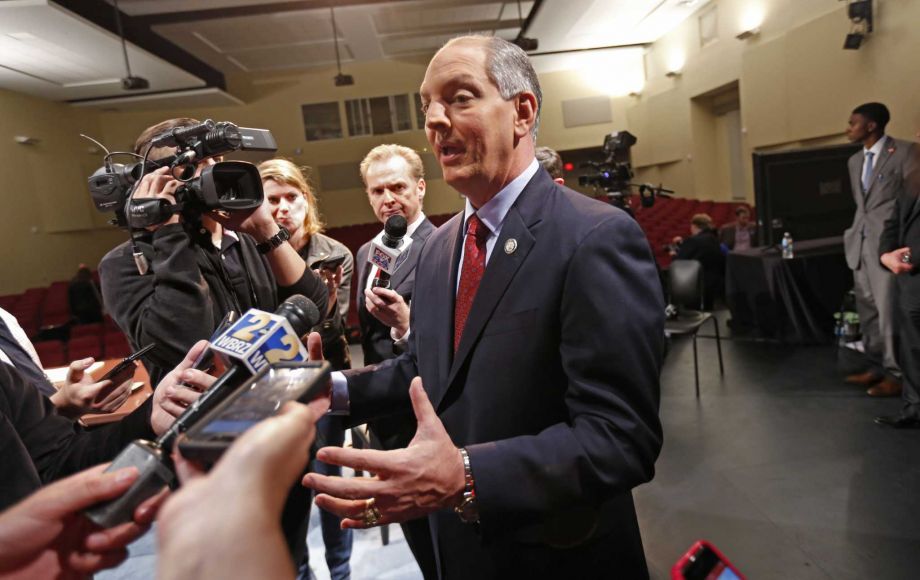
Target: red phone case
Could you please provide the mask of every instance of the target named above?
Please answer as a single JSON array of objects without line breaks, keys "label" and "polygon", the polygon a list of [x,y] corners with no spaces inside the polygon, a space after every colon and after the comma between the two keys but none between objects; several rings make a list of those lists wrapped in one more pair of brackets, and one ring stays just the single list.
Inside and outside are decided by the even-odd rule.
[{"label": "red phone case", "polygon": [[730,570],[741,580],[745,580],[745,576],[725,557],[723,553],[719,550],[711,543],[705,540],[697,540],[674,565],[671,572],[671,580],[685,580],[684,570],[694,559],[700,550],[704,548],[713,552],[717,557],[718,561],[722,563],[724,567]]}]

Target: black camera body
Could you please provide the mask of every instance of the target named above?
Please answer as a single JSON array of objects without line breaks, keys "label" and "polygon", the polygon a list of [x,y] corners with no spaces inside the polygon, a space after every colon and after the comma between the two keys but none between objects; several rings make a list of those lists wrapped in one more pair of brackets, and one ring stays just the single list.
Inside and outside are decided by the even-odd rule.
[{"label": "black camera body", "polygon": [[602,162],[590,161],[581,166],[595,169],[595,173],[579,176],[579,186],[590,186],[597,190],[604,190],[611,204],[632,213],[627,200],[632,187],[637,187],[641,205],[650,208],[658,195],[675,193],[673,191],[649,184],[636,184],[630,183],[634,175],[630,161],[630,148],[637,143],[637,138],[627,131],[612,132],[605,136],[602,148],[606,158]]},{"label": "black camera body", "polygon": [[623,197],[629,192],[630,181],[634,175],[629,159],[630,148],[637,142],[637,138],[627,131],[612,132],[605,136],[602,149],[606,156],[603,162],[589,162],[584,165],[595,169],[596,173],[579,176],[579,186],[589,186],[606,191],[609,197],[613,200]]},{"label": "black camera body", "polygon": [[[210,119],[193,126],[175,128],[155,138],[149,147],[176,147],[176,154],[159,160],[124,164],[107,163],[88,179],[89,190],[98,211],[115,213],[114,224],[124,228],[139,230],[164,222],[177,212],[194,216],[211,210],[236,211],[258,208],[264,198],[260,177],[256,167],[250,163],[239,161],[222,161],[203,169],[199,176],[195,177],[197,164],[206,159],[219,156],[236,150],[273,152],[277,150],[276,142],[269,130],[240,127],[228,122],[215,122]],[[128,202],[132,190],[141,177],[161,167],[170,167],[172,176],[184,183],[177,189],[175,206],[162,199],[133,200],[128,208]]]}]

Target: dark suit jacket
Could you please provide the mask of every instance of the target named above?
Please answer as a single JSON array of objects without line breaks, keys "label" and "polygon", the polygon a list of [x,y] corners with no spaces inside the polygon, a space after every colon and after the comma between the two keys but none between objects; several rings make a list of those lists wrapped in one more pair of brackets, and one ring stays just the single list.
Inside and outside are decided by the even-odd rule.
[{"label": "dark suit jacket", "polygon": [[88,430],[76,423],[59,415],[50,400],[44,396],[11,365],[0,363],[0,486],[0,511],[23,499],[43,485],[112,459],[132,440],[139,438],[151,440],[156,437],[149,425],[153,396],[125,418],[115,423]]},{"label": "dark suit jacket", "polygon": [[[394,352],[393,341],[390,335],[390,328],[371,315],[366,309],[364,295],[364,291],[371,268],[367,260],[372,241],[369,241],[360,247],[356,256],[357,284],[355,298],[357,302],[363,352],[365,365],[374,364],[393,357],[399,353]],[[435,226],[426,218],[415,231],[412,236],[413,241],[408,250],[409,253],[390,280],[391,288],[402,296],[408,304],[412,297],[418,260],[422,247],[429,236],[435,230]]]},{"label": "dark suit jacket", "polygon": [[[703,271],[704,301],[704,308],[708,310],[712,309],[714,300],[719,294],[724,283],[725,257],[722,252],[718,240],[712,231],[702,231],[697,234],[687,238],[682,242],[674,260],[696,260],[700,261]],[[683,305],[698,309],[699,305]]]},{"label": "dark suit jacket", "polygon": [[457,215],[430,235],[417,267],[409,351],[374,368],[347,372],[352,419],[357,423],[373,416],[409,408],[408,384],[418,374],[454,443],[468,449],[480,504],[481,525],[465,525],[449,510],[429,517],[443,577],[456,578],[545,577],[558,571],[561,577],[609,577],[614,569],[620,578],[645,577],[647,573],[630,489],[651,479],[662,441],[658,410],[664,303],[652,256],[642,231],[626,213],[558,185],[541,168],[508,212],[478,291],[456,356],[452,349],[453,316],[463,216]]},{"label": "dark suit jacket", "polygon": [[917,191],[908,191],[906,187],[896,198],[892,214],[886,222],[879,241],[879,255],[904,247],[909,247],[912,261],[914,268],[912,272],[896,276],[895,280],[899,288],[899,300],[902,309],[920,314],[920,202]]}]

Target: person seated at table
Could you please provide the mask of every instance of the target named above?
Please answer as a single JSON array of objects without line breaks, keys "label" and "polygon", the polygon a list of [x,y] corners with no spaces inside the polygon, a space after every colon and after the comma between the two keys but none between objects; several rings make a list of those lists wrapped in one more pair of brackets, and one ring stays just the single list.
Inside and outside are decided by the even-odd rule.
[{"label": "person seated at table", "polygon": [[731,251],[742,250],[746,250],[757,246],[757,228],[755,223],[751,222],[751,217],[750,210],[745,206],[737,206],[734,212],[736,217],[736,221],[725,224],[719,231],[719,241]]},{"label": "person seated at table", "polygon": [[151,396],[133,412],[117,422],[88,430],[57,413],[50,400],[41,394],[31,382],[11,365],[0,362],[0,466],[0,510],[16,503],[42,486],[87,468],[113,459],[127,444],[136,439],[154,439],[163,433],[180,413],[214,382],[215,378],[191,367],[207,345],[207,341],[199,341],[187,354],[184,360],[159,383]]},{"label": "person seated at table", "polygon": [[133,375],[126,373],[121,375],[116,386],[111,380],[97,381],[87,371],[96,361],[91,357],[71,362],[63,384],[60,388],[56,388],[47,377],[37,352],[26,333],[12,314],[0,308],[0,361],[10,364],[31,381],[34,386],[53,403],[59,413],[67,417],[75,418],[88,413],[111,413],[120,407],[130,395]]},{"label": "person seated at table", "polygon": [[685,239],[680,236],[674,238],[673,243],[676,247],[671,253],[675,260],[696,260],[701,263],[703,279],[703,308],[710,311],[713,307],[715,298],[719,295],[724,279],[725,257],[721,250],[719,241],[710,216],[704,213],[693,215],[690,225],[691,236]]}]

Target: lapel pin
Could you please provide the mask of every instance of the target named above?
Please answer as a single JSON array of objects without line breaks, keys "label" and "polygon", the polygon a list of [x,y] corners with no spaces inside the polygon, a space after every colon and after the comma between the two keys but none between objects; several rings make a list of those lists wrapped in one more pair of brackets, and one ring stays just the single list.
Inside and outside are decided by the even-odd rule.
[{"label": "lapel pin", "polygon": [[509,255],[513,254],[516,251],[518,244],[515,238],[511,238],[505,241],[504,248],[505,253]]}]

